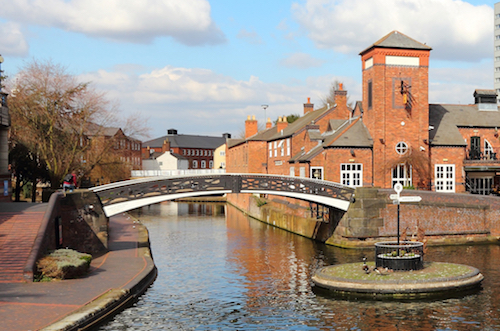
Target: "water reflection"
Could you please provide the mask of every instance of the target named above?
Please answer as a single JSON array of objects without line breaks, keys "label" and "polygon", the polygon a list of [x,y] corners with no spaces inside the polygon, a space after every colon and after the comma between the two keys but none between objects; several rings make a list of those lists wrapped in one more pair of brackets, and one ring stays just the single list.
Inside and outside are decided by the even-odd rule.
[{"label": "water reflection", "polygon": [[135,215],[149,228],[155,262],[159,270],[159,277],[145,295],[132,307],[101,328],[103,330],[471,330],[499,330],[499,265],[500,251],[498,245],[430,248],[427,260],[468,264],[480,269],[485,277],[482,292],[456,299],[410,302],[381,302],[362,300],[338,300],[313,292],[310,279],[313,271],[321,266],[340,263],[359,262],[365,255],[371,258],[374,253],[370,250],[346,250],[323,245],[250,219],[234,208],[221,205],[179,204],[168,202],[140,209]]}]

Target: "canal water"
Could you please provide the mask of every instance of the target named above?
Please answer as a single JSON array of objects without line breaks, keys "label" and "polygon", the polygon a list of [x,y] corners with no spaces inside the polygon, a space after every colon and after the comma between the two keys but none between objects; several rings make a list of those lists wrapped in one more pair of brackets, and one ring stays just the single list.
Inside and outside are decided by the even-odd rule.
[{"label": "canal water", "polygon": [[166,202],[134,211],[133,215],[141,220],[149,230],[153,256],[159,272],[157,280],[137,302],[100,328],[100,330],[413,330],[500,330],[500,245],[430,248],[425,260],[467,264],[479,268],[485,277],[482,289],[477,293],[455,298],[427,301],[397,302],[335,299],[316,291],[310,280],[314,270],[325,265],[362,261],[363,256],[373,259],[371,250],[346,250],[324,245],[270,226],[249,218],[234,208],[215,204],[186,204]]}]

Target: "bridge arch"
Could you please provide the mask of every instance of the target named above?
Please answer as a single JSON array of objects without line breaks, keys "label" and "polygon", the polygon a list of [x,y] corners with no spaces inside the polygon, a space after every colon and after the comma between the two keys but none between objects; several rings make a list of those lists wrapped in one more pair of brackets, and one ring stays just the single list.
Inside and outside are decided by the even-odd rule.
[{"label": "bridge arch", "polygon": [[95,187],[90,189],[98,195],[102,201],[105,213],[108,217],[144,206],[164,201],[188,197],[233,193],[246,193],[269,194],[294,198],[315,203],[343,211],[347,210],[354,194],[355,189],[331,182],[306,178],[259,174],[211,174],[209,175],[199,175],[145,178],[123,181]]}]

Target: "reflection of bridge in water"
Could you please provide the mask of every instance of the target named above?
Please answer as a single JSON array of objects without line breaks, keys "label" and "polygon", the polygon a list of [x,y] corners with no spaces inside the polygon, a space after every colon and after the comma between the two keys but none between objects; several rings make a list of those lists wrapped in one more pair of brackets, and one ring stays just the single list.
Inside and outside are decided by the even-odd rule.
[{"label": "reflection of bridge in water", "polygon": [[123,212],[159,202],[181,198],[231,193],[245,193],[268,194],[289,197],[307,201],[346,212],[353,197],[354,189],[332,182],[306,178],[258,174],[211,174],[209,175],[196,175],[173,177],[160,177],[129,180],[91,188],[100,198],[103,204],[105,213],[108,217]]}]

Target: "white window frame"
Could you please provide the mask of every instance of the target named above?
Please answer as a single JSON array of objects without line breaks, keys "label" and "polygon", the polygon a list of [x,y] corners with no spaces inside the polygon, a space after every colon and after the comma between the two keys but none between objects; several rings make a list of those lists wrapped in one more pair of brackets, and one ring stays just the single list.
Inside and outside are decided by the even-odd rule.
[{"label": "white window frame", "polygon": [[274,141],[274,157],[277,157],[277,141]]},{"label": "white window frame", "polygon": [[205,160],[201,160],[201,163],[200,164],[202,169],[205,169],[206,167],[206,161]]},{"label": "white window frame", "polygon": [[494,154],[494,150],[490,142],[486,139],[484,139],[484,157],[489,158],[491,158],[492,154],[493,152]]},{"label": "white window frame", "polygon": [[[398,164],[395,168],[391,169],[392,186],[393,188],[396,183],[399,183],[403,185],[403,187],[407,187],[412,185],[412,168],[410,164],[410,168],[408,173],[407,169],[407,165],[403,164]],[[409,176],[407,176],[408,174],[409,172]]]},{"label": "white window frame", "polygon": [[287,154],[285,155],[290,156],[291,145],[290,142],[290,138],[288,138],[286,139],[287,145]]},{"label": "white window frame", "polygon": [[455,192],[455,164],[435,164],[435,192]]},{"label": "white window frame", "polygon": [[295,167],[290,167],[290,176],[293,177],[295,176]]},{"label": "white window frame", "polygon": [[193,169],[197,169],[198,167],[198,161],[197,160],[193,160],[192,166],[193,164]]},{"label": "white window frame", "polygon": [[305,178],[306,174],[305,167],[299,167],[299,177],[301,177]]},{"label": "white window frame", "polygon": [[284,150],[284,142],[286,141],[282,140],[281,140],[278,145],[279,149],[280,147],[281,154],[279,155],[284,156],[285,151]]},{"label": "white window frame", "polygon": [[341,163],[340,166],[340,174],[341,184],[346,186],[353,187],[362,187],[363,183],[363,164],[359,163]]},{"label": "white window frame", "polygon": [[[325,179],[324,178],[324,168],[320,166],[310,167],[310,178],[321,180]],[[320,177],[313,177],[313,174],[317,173],[317,172],[319,169]]]},{"label": "white window frame", "polygon": [[273,155],[272,148],[272,143],[268,143],[269,155],[270,159]]}]

